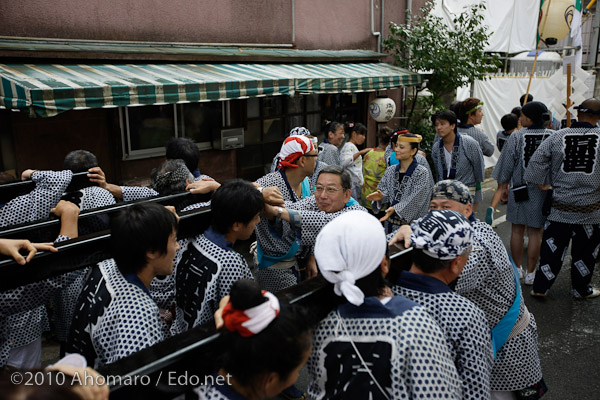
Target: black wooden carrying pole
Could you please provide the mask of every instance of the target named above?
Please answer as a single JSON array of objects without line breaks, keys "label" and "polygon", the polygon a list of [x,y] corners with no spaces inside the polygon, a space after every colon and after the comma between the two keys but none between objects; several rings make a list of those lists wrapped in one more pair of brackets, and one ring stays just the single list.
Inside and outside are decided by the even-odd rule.
[{"label": "black wooden carrying pole", "polygon": [[[211,323],[207,323],[149,347],[100,369],[111,389],[111,399],[125,399],[146,397],[153,398],[172,398],[191,388],[210,381],[216,367],[216,361],[222,352],[218,334]],[[90,266],[110,256],[109,246],[110,232],[108,230],[57,244],[58,253],[40,252],[27,265],[22,266],[7,258],[0,261],[0,292]],[[304,306],[309,310],[311,319],[315,324],[320,320],[340,302],[341,298],[335,295],[331,285],[319,276],[276,294],[283,300]],[[180,213],[178,238],[195,236],[203,232],[210,224],[210,207]],[[400,246],[392,246],[390,250],[391,266],[388,278],[393,282],[399,271],[409,268],[411,262],[410,249],[404,249]],[[144,200],[165,203],[187,195],[182,194],[173,196],[157,197]],[[93,210],[88,213],[113,212],[131,205],[131,203],[125,203],[100,210]]]},{"label": "black wooden carrying pole", "polygon": [[[197,195],[186,192],[165,196],[156,196],[129,202],[124,202],[113,205],[82,211],[79,216],[79,221],[91,217],[95,217],[101,215],[109,215],[125,208],[130,207],[134,204],[149,202],[156,202],[165,205],[171,205],[185,200],[189,204],[196,202],[202,202],[210,200],[210,195]],[[0,238],[31,239],[34,233],[38,234],[42,230],[51,230],[58,232],[60,225],[60,219],[54,217],[29,223],[14,225],[0,229]],[[35,237],[34,240],[40,240]]]},{"label": "black wooden carrying pole", "polygon": [[[58,253],[40,252],[25,266],[17,264],[12,258],[4,257],[0,263],[0,291],[11,289],[42,280],[92,265],[110,257],[109,246],[110,230],[100,232],[63,242],[57,243]],[[179,213],[180,219],[177,237],[181,238],[194,236],[204,231],[210,223],[210,207],[203,208]]]}]

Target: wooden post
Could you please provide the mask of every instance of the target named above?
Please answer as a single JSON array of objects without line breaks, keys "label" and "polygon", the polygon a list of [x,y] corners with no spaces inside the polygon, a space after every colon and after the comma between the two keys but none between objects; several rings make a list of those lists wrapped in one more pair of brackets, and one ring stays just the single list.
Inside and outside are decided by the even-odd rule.
[{"label": "wooden post", "polygon": [[571,113],[569,110],[571,103],[570,97],[571,91],[571,63],[567,63],[567,96],[566,100],[567,116],[566,125],[567,127],[571,127]]},{"label": "wooden post", "polygon": [[541,29],[539,32],[539,39],[536,45],[536,53],[534,59],[534,61],[530,75],[523,105],[527,104],[527,99],[529,94],[532,81],[537,61],[541,40],[541,38],[545,28],[548,14],[549,10],[550,10],[551,0],[548,0],[548,7],[546,12],[543,17],[543,21]]}]

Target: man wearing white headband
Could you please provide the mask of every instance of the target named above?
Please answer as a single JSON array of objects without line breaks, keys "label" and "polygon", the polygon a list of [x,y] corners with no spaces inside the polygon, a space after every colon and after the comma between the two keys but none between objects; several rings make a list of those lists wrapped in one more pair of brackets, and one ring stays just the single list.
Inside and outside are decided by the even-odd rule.
[{"label": "man wearing white headband", "polygon": [[[443,180],[434,186],[430,209],[435,210],[449,209],[459,212],[471,222],[474,235],[474,246],[469,258],[456,284],[456,292],[470,300],[484,312],[492,335],[495,358],[490,379],[492,399],[504,398],[499,396],[514,396],[514,392],[523,391],[534,391],[541,395],[546,389],[542,374],[537,348],[537,328],[533,315],[529,313],[521,294],[518,272],[513,267],[501,239],[489,225],[476,219],[473,214],[472,197],[467,186],[457,180]],[[391,240],[390,244],[406,238],[405,246],[410,246],[411,229],[407,226],[402,226]]]},{"label": "man wearing white headband", "polygon": [[468,220],[458,212],[449,210],[431,211],[422,218],[413,222],[411,239],[414,249],[411,254],[413,263],[409,271],[402,271],[393,288],[394,294],[408,298],[424,306],[439,325],[446,336],[462,385],[464,399],[490,399],[490,376],[493,359],[491,338],[485,315],[477,306],[467,299],[453,292],[449,285],[457,279],[468,259],[473,243],[473,229]]},{"label": "man wearing white headband", "polygon": [[460,120],[457,127],[459,133],[463,135],[467,135],[475,139],[480,146],[484,156],[492,156],[495,150],[494,145],[485,133],[479,128],[484,115],[482,110],[484,102],[474,97],[470,97],[461,102],[459,108],[459,113],[458,117]]},{"label": "man wearing white headband", "polygon": [[[288,223],[284,221],[274,225],[264,218],[257,226],[255,231],[257,239],[255,250],[255,265],[258,269],[256,276],[258,282],[263,289],[275,292],[285,289],[298,283],[297,259],[305,259],[310,253],[300,248],[300,232]],[[281,148],[279,158],[278,171],[269,173],[256,181],[261,187],[277,187],[282,194],[284,201],[294,203],[311,195],[309,182],[306,178],[314,173],[318,151],[312,140],[304,135],[296,135],[286,138]]]},{"label": "man wearing white headband", "polygon": [[323,319],[313,333],[313,349],[309,358],[308,367],[310,377],[309,394],[313,399],[334,398],[394,399],[419,397],[457,399],[462,398],[460,382],[445,339],[439,327],[425,309],[404,297],[391,297],[383,277],[388,271],[385,236],[382,226],[376,218],[365,212],[351,211],[335,219],[324,227],[317,237],[315,248],[315,256],[320,270],[325,279],[332,283],[336,294],[345,298],[347,302],[339,306]]}]

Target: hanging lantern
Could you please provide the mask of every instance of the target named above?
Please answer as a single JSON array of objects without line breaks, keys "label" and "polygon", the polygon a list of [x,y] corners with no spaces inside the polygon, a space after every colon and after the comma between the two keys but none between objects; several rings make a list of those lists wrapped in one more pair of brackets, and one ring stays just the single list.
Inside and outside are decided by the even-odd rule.
[{"label": "hanging lantern", "polygon": [[392,119],[396,111],[396,107],[395,103],[392,99],[385,97],[379,97],[369,103],[369,114],[375,121],[380,122],[386,122]]},{"label": "hanging lantern", "polygon": [[[574,9],[573,0],[552,0],[551,2],[545,1],[542,7],[539,24],[539,30],[544,32],[540,32],[542,40],[552,45],[563,39],[569,32]],[[550,10],[548,10],[548,4],[550,4]]]}]

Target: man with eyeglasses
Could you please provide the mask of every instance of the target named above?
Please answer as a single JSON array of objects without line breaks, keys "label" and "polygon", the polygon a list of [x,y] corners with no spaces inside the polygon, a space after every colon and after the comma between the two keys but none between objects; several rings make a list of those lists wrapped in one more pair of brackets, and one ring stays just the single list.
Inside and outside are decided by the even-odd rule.
[{"label": "man with eyeglasses", "polygon": [[[313,195],[296,202],[285,202],[285,208],[265,204],[265,218],[273,221],[282,220],[288,222],[300,232],[301,245],[310,249],[314,246],[317,235],[326,224],[343,213],[353,210],[367,211],[364,207],[360,206],[356,200],[351,197],[351,175],[341,167],[336,165],[331,165],[322,169],[317,179],[317,184]],[[307,264],[308,277],[316,276],[316,264],[311,262]]]},{"label": "man with eyeglasses", "polygon": [[[300,231],[292,226],[287,222],[283,221],[270,222],[263,218],[256,227],[255,231],[257,239],[256,245],[251,245],[251,251],[254,255],[254,263],[257,269],[256,278],[261,288],[272,292],[276,292],[297,284],[299,276],[298,268],[310,254],[310,250],[300,246]],[[316,139],[305,135],[293,135],[285,139],[278,156],[278,170],[264,176],[255,182],[261,187],[277,187],[283,196],[283,200],[292,203],[311,196],[310,184],[307,178],[313,174],[318,154]]]},{"label": "man with eyeglasses", "polygon": [[[447,209],[457,211],[470,220],[474,233],[473,247],[469,258],[456,283],[455,291],[475,304],[485,313],[492,336],[495,359],[490,378],[490,386],[492,393],[492,399],[513,398],[515,391],[520,393],[519,397],[525,393],[536,393],[540,397],[547,389],[542,374],[537,348],[537,327],[533,315],[528,311],[521,294],[521,287],[516,269],[512,264],[502,241],[490,225],[475,218],[472,210],[473,198],[467,186],[456,180],[442,180],[434,186],[430,209],[435,210]],[[403,240],[406,247],[411,246],[411,228],[404,224],[389,241],[389,245]]]}]

